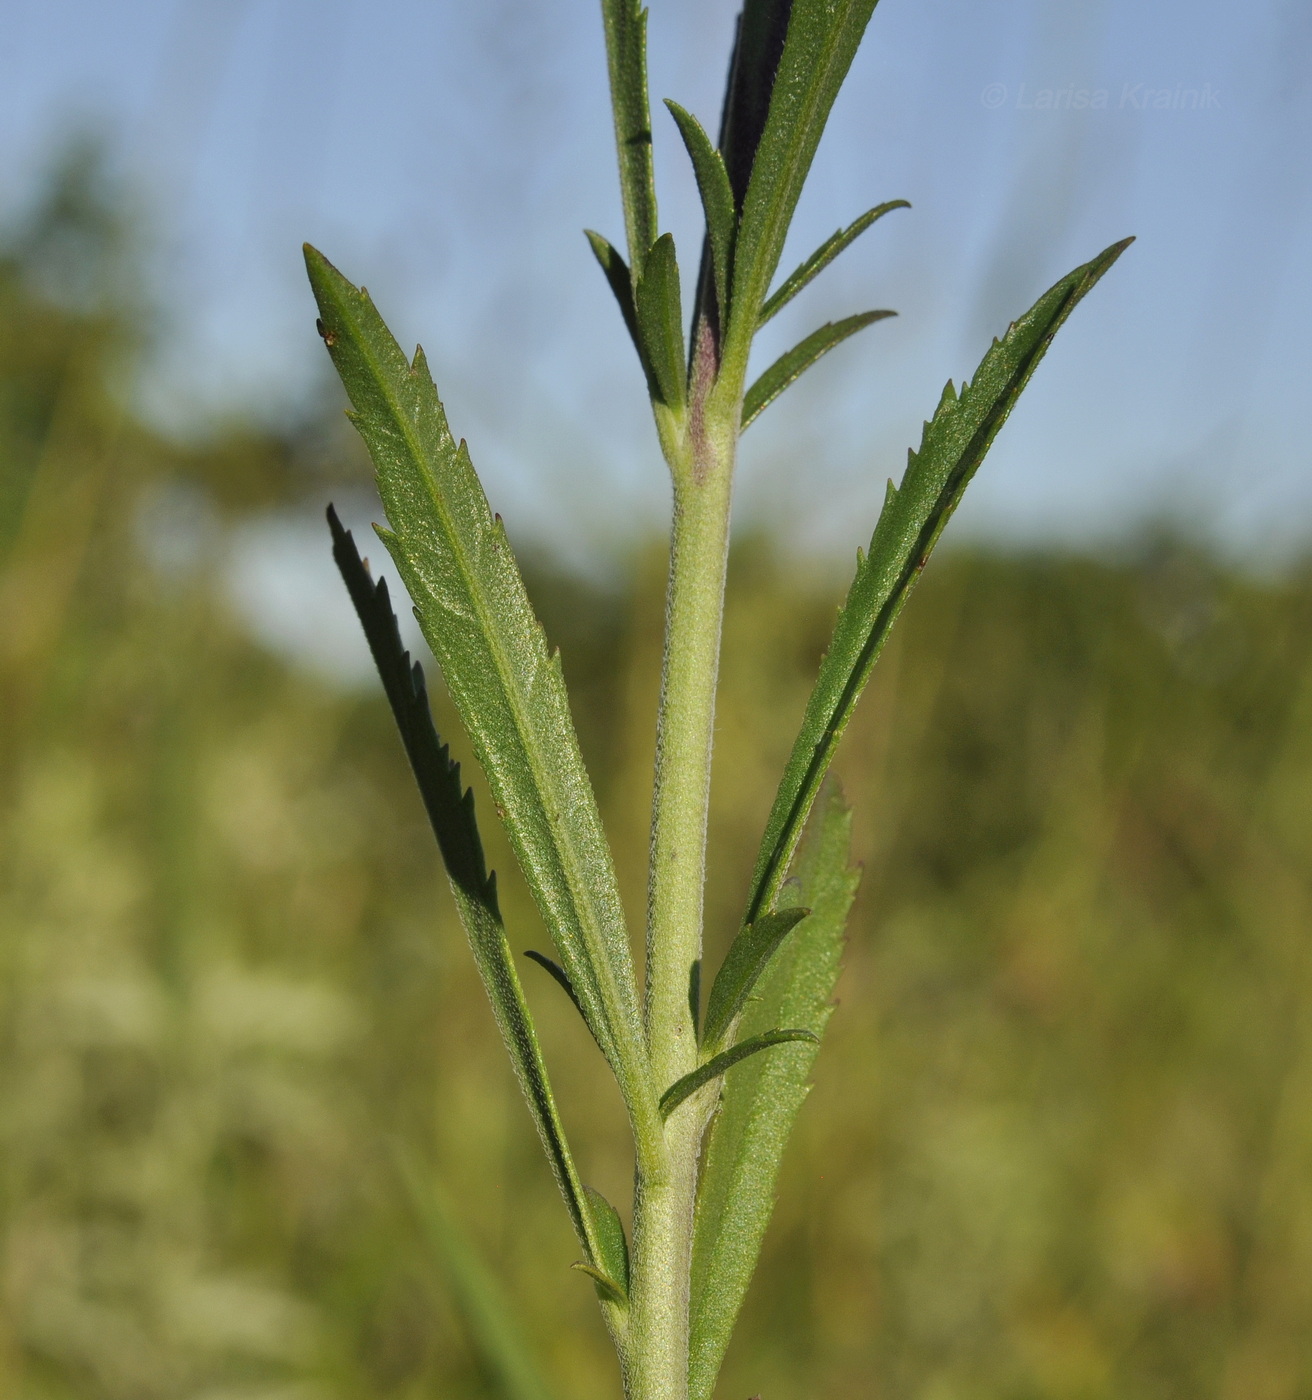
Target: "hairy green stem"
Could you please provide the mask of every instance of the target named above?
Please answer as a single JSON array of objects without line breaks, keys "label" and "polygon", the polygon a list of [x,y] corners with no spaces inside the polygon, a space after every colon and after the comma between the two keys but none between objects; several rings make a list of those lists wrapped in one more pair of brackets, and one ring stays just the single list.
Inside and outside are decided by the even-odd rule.
[{"label": "hairy green stem", "polygon": [[699,1148],[714,1098],[704,1093],[675,1113],[667,1129],[668,1171],[655,1181],[639,1173],[635,1201],[626,1384],[628,1400],[686,1400],[689,1362],[689,1308],[692,1242]]},{"label": "hairy green stem", "polygon": [[[691,994],[701,956],[705,855],[715,703],[728,548],[732,476],[737,438],[736,414],[706,412],[712,376],[706,372],[694,386],[688,427],[677,449],[669,454],[674,486],[674,507],[650,854],[645,1019],[654,1080],[661,1092],[698,1065],[697,1028]],[[665,1130],[666,1156],[659,1175],[639,1171],[635,1202],[629,1400],[683,1400],[687,1393],[689,1280],[698,1155],[714,1094],[696,1094],[672,1116]]]},{"label": "hairy green stem", "polygon": [[727,548],[732,460],[694,461],[688,470],[677,472],[661,706],[658,729],[650,863],[647,944],[646,1022],[655,1082],[660,1092],[696,1066],[697,1046],[690,1002],[690,981],[700,956],[706,832],[716,687]]}]

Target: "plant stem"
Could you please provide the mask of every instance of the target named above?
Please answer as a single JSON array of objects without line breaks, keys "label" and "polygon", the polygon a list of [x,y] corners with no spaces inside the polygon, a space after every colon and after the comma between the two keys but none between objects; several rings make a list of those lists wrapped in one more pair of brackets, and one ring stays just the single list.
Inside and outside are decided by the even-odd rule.
[{"label": "plant stem", "polygon": [[668,1170],[660,1179],[647,1179],[639,1171],[634,1206],[634,1228],[626,1382],[627,1400],[687,1400],[689,1343],[689,1290],[692,1236],[699,1145],[708,1117],[703,1091],[675,1114],[667,1130]]},{"label": "plant stem", "polygon": [[[695,379],[687,432],[669,456],[674,484],[674,507],[661,700],[659,712],[650,863],[646,969],[646,1028],[655,1083],[659,1093],[698,1066],[697,1028],[690,993],[701,954],[705,855],[715,703],[727,561],[732,477],[737,438],[737,413],[711,415],[706,397],[714,380],[708,363]],[[700,1142],[716,1095],[704,1092],[695,1095],[672,1116],[665,1129],[666,1156],[659,1175],[639,1173],[635,1202],[629,1400],[683,1400],[687,1393],[689,1284],[693,1216]]]},{"label": "plant stem", "polygon": [[690,470],[676,473],[662,691],[658,728],[650,863],[646,979],[646,1024],[656,1085],[660,1093],[697,1064],[696,1033],[690,1003],[690,980],[701,949],[705,849],[715,702],[726,565],[732,460],[692,462]]}]

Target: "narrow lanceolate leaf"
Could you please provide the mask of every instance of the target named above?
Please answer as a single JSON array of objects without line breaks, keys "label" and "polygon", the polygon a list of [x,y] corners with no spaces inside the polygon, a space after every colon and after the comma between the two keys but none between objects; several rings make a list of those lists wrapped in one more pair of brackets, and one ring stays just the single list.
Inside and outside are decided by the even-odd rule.
[{"label": "narrow lanceolate leaf", "polygon": [[900,199],[884,203],[868,211],[846,228],[836,232],[786,278],[762,306],[758,318],[758,327],[765,324],[785,305],[790,301],[862,233],[891,210],[911,207],[908,201]]},{"label": "narrow lanceolate leaf", "polygon": [[666,99],[666,105],[675,119],[693,165],[706,220],[707,234],[711,250],[714,282],[721,325],[727,324],[729,309],[728,296],[736,221],[734,198],[723,159],[696,118],[675,102]]},{"label": "narrow lanceolate leaf", "polygon": [[646,371],[647,367],[637,323],[633,284],[629,268],[620,254],[603,236],[591,230],[584,230],[596,258],[618,303],[623,320]]},{"label": "narrow lanceolate leaf", "polygon": [[989,349],[974,378],[957,393],[949,381],[932,420],[925,425],[919,452],[911,451],[900,488],[889,491],[866,557],[859,557],[857,571],[842,609],[767,823],[757,861],[744,923],[771,907],[814,798],[885,639],[962,494],[1062,323],[1132,240],[1118,242],[1056,284]]},{"label": "narrow lanceolate leaf", "polygon": [[761,412],[807,369],[833,348],[868,325],[897,314],[891,310],[877,310],[848,317],[836,322],[828,322],[780,357],[762,373],[746,392],[743,403],[741,426],[744,430]]},{"label": "narrow lanceolate leaf", "polygon": [[656,383],[661,401],[674,412],[684,405],[686,362],[679,272],[673,237],[667,233],[658,238],[648,253],[636,291],[636,307],[639,332],[650,372]]},{"label": "narrow lanceolate leaf", "polygon": [[493,519],[465,447],[453,439],[421,350],[410,365],[366,294],[352,286],[320,254],[306,248],[307,267],[320,309],[322,333],[355,410],[354,420],[373,458],[391,532],[382,532],[483,768],[521,867],[591,1028],[615,1072],[641,1144],[651,1144],[659,1129],[640,1019],[630,950],[611,857],[574,731],[558,657],[549,654],[499,518]]},{"label": "narrow lanceolate leaf", "polygon": [[[708,1135],[698,1190],[691,1285],[690,1400],[710,1400],[723,1356],[753,1273],[773,1207],[780,1161],[797,1113],[808,1091],[808,1079],[818,1047],[814,1041],[785,1046],[751,1061],[724,1079],[721,1106]],[[847,916],[860,875],[848,866],[850,816],[836,788],[821,808],[801,848],[795,870],[800,886],[799,895],[812,909],[772,960],[743,1018],[743,1034],[751,1035],[780,1022],[806,1028],[817,1038],[822,1036],[832,1009]]]},{"label": "narrow lanceolate leaf", "polygon": [[591,1257],[600,1257],[602,1247],[561,1125],[534,1026],[521,989],[499,911],[495,875],[487,871],[471,793],[462,787],[459,769],[433,727],[422,668],[411,661],[402,643],[384,580],[373,581],[351,538],[330,506],[328,514],[335,559],[359,617],[410,762],[446,868],[455,900],[498,1026],[581,1244]]},{"label": "narrow lanceolate leaf", "polygon": [[735,1023],[754,987],[785,938],[810,911],[805,908],[788,908],[763,915],[738,933],[717,975],[708,1000],[702,1042],[708,1053],[714,1053],[731,1035]]},{"label": "narrow lanceolate leaf", "polygon": [[722,114],[719,147],[724,157],[737,209],[741,210],[747,191],[756,154],[766,124],[775,78],[785,41],[793,0],[746,0],[738,20]]},{"label": "narrow lanceolate leaf", "polygon": [[603,16],[622,201],[624,209],[630,264],[637,271],[656,237],[657,215],[652,153],[652,138],[646,64],[646,34],[647,12],[636,0],[602,0]]},{"label": "narrow lanceolate leaf", "polygon": [[398,1154],[401,1175],[428,1244],[465,1321],[477,1354],[493,1381],[498,1400],[552,1400],[552,1394],[500,1284],[475,1245],[461,1225],[458,1213],[437,1180],[408,1154]]},{"label": "narrow lanceolate leaf", "polygon": [[876,0],[794,0],[789,13],[787,35],[773,83],[768,115],[755,157],[743,207],[736,255],[732,300],[739,313],[731,338],[743,359],[756,327],[757,316],[775,272],[797,201],[834,101],[853,59]]},{"label": "narrow lanceolate leaf", "polygon": [[815,1042],[816,1037],[812,1031],[799,1028],[770,1030],[741,1041],[715,1056],[707,1062],[675,1082],[662,1096],[660,1103],[662,1115],[668,1118],[680,1104],[705,1085],[725,1074],[732,1067],[764,1050],[797,1041]]}]

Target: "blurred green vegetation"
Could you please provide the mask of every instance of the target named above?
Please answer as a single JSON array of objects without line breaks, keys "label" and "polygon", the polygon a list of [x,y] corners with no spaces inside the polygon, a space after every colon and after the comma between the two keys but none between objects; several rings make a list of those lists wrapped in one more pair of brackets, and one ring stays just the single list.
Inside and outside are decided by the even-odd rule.
[{"label": "blurred green vegetation", "polygon": [[[204,447],[168,443],[124,410],[121,388],[143,333],[119,231],[87,160],[73,162],[0,259],[0,1395],[29,1400],[404,1400],[496,1394],[395,1171],[397,1145],[435,1174],[562,1397],[614,1396],[618,1382],[588,1284],[568,1271],[574,1246],[453,915],[426,825],[381,698],[319,680],[255,645],[225,602],[223,540],[243,520],[326,495],[365,470],[330,430],[218,434]],[[1165,539],[1107,560],[960,552],[935,561],[879,668],[840,758],[865,871],[840,997],[722,1394],[800,1400],[1095,1400],[1296,1400],[1312,1385],[1312,571],[1259,580]],[[736,919],[756,841],[842,587],[756,539],[734,557],[718,738],[708,919],[721,948]],[[642,905],[663,563],[655,549],[610,593],[538,564],[529,583],[564,661],[635,925]],[[525,971],[584,1176],[623,1199],[630,1170],[618,1100],[579,1022],[552,984]],[[513,939],[541,948],[543,935],[481,800]]]}]

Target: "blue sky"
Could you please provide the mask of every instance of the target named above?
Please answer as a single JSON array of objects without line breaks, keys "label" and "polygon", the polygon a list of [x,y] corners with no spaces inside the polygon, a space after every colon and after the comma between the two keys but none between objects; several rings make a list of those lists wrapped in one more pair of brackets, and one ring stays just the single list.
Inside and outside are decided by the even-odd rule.
[{"label": "blue sky", "polygon": [[[881,0],[821,150],[784,264],[877,201],[904,196],[915,205],[879,223],[769,328],[761,363],[828,317],[888,305],[901,313],[838,350],[762,418],[744,440],[739,515],[786,523],[799,543],[854,547],[868,537],[886,477],[897,475],[945,381],[971,372],[992,337],[1060,275],[1128,232],[1140,239],[1064,330],[976,483],[955,530],[1019,539],[1102,539],[1152,515],[1172,514],[1246,549],[1285,545],[1312,535],[1312,468],[1303,424],[1312,308],[1309,235],[1312,134],[1312,8],[1303,0],[1157,0]],[[153,228],[154,269],[171,328],[145,393],[156,415],[182,427],[253,405],[269,413],[322,385],[326,367],[298,254],[307,237],[371,292],[403,342],[424,341],[456,431],[467,437],[493,500],[517,535],[566,540],[583,520],[589,549],[619,546],[661,521],[669,496],[631,350],[580,228],[621,234],[596,0],[480,0],[9,0],[0,12],[0,199],[18,208],[53,151],[80,124],[104,131]],[[714,127],[735,6],[718,0],[652,0],[652,97],[674,96]],[[698,242],[695,189],[673,126],[658,108],[655,125],[662,220],[691,264]]]}]

